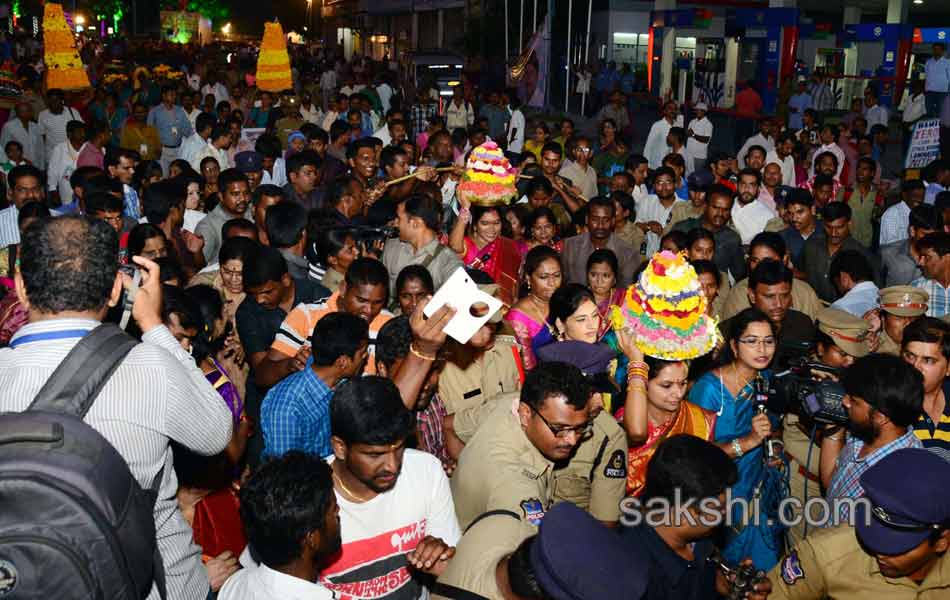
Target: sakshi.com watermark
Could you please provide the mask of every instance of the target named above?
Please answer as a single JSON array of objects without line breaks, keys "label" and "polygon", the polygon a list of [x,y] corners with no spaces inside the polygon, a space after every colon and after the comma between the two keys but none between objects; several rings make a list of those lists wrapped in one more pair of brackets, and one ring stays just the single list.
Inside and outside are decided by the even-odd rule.
[{"label": "sakshi.com watermark", "polygon": [[853,498],[847,497],[828,499],[821,497],[812,497],[803,502],[799,497],[788,497],[781,500],[773,510],[764,510],[759,497],[748,498],[734,497],[730,488],[723,496],[699,499],[683,497],[680,489],[676,489],[673,498],[652,498],[644,502],[638,497],[626,497],[621,502],[621,525],[634,527],[644,523],[652,527],[664,526],[671,527],[689,526],[716,527],[723,525],[730,527],[740,527],[765,525],[772,526],[779,525],[789,528],[804,524],[810,527],[832,527],[846,523],[852,526],[857,524],[857,505],[865,505],[864,519],[869,522],[871,503],[866,497]]}]

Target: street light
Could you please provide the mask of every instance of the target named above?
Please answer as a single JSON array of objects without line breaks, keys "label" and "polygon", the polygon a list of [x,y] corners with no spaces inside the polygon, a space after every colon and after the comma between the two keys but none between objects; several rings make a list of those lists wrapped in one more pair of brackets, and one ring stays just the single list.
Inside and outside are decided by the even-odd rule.
[{"label": "street light", "polygon": [[86,21],[85,22],[85,17],[82,15],[77,15],[74,20],[75,24],[82,25],[84,25]]}]

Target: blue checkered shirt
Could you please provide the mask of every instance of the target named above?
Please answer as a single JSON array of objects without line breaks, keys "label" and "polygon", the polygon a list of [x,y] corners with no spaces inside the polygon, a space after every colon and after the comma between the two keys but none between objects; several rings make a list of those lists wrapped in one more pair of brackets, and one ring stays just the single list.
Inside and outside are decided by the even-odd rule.
[{"label": "blue checkered shirt", "polygon": [[290,450],[300,450],[323,458],[331,455],[329,404],[333,391],[311,369],[312,362],[308,361],[307,367],[289,376],[273,387],[264,398],[261,409],[261,427],[265,443],[264,456],[279,457]]},{"label": "blue checkered shirt", "polygon": [[911,286],[925,290],[929,294],[927,316],[940,318],[950,315],[950,289],[941,285],[937,280],[921,277],[911,282]]},{"label": "blue checkered shirt", "polygon": [[[909,428],[906,434],[862,457],[859,455],[864,446],[864,442],[851,435],[838,457],[835,469],[826,496],[827,502],[832,502],[837,498],[858,498],[864,496],[864,490],[860,483],[860,477],[868,469],[894,451],[904,448],[921,448],[922,444],[915,434],[913,428]],[[848,517],[848,504],[842,504],[839,508],[839,524],[845,522]],[[834,525],[832,521],[826,525]]]}]

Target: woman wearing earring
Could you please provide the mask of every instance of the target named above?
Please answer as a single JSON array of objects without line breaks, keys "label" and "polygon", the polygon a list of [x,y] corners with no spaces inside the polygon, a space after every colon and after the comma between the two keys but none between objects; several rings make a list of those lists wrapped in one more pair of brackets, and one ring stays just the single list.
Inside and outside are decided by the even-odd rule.
[{"label": "woman wearing earring", "polygon": [[526,257],[523,270],[520,293],[521,297],[503,318],[512,326],[517,340],[521,346],[525,368],[532,369],[537,364],[532,345],[534,339],[546,326],[550,308],[549,303],[554,292],[562,285],[562,267],[559,254],[554,250],[546,246],[538,246],[529,251]]},{"label": "woman wearing earring", "polygon": [[482,271],[490,276],[499,289],[499,298],[508,305],[516,300],[518,289],[518,273],[521,261],[521,255],[514,241],[502,235],[502,226],[505,221],[505,210],[499,206],[473,206],[465,194],[459,194],[458,199],[462,209],[449,237],[449,245],[460,257],[467,268]]},{"label": "woman wearing earring", "polygon": [[629,361],[627,368],[627,388],[625,402],[615,415],[627,434],[629,446],[627,469],[627,495],[638,496],[642,491],[646,481],[647,466],[658,446],[665,440],[675,435],[684,434],[692,435],[709,441],[712,436],[716,420],[716,414],[686,400],[689,384],[688,379],[689,363],[684,360],[665,360],[645,355],[636,344],[633,335],[623,332],[619,334],[621,350]]},{"label": "woman wearing earring", "polygon": [[740,498],[750,504],[754,498],[759,504],[761,518],[756,524],[742,517],[743,507],[736,503],[733,507],[733,524],[728,533],[729,538],[722,555],[729,564],[737,564],[746,557],[751,558],[758,569],[768,570],[774,566],[782,549],[780,529],[771,523],[778,523],[777,514],[771,514],[781,500],[781,474],[763,462],[763,444],[772,434],[770,419],[765,413],[758,413],[754,404],[756,390],[765,385],[770,374],[768,368],[776,350],[775,328],[766,315],[756,308],[748,308],[737,314],[732,320],[730,335],[720,357],[719,366],[704,374],[691,389],[689,398],[694,404],[717,413],[713,441],[738,463],[739,479],[732,489],[733,499]]},{"label": "woman wearing earring", "polygon": [[549,305],[548,325],[553,337],[557,341],[579,341],[591,344],[596,343],[599,336],[601,317],[592,292],[585,286],[578,284],[566,284],[555,291],[550,300]]},{"label": "woman wearing earring", "polygon": [[592,292],[601,320],[598,340],[608,333],[610,326],[608,316],[611,306],[622,304],[628,288],[617,286],[617,274],[619,270],[619,264],[615,253],[611,249],[603,248],[594,251],[588,258],[586,268],[588,286]]}]

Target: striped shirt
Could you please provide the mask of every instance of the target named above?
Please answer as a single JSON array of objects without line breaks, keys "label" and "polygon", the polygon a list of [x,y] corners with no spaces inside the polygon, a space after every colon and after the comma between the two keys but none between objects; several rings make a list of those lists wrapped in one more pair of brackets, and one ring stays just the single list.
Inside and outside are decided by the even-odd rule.
[{"label": "striped shirt", "polygon": [[912,286],[927,291],[929,295],[927,314],[925,315],[940,318],[950,315],[950,290],[935,280],[922,277],[911,282]]},{"label": "striped shirt", "polygon": [[[164,562],[169,599],[205,600],[209,589],[207,573],[201,561],[201,549],[193,543],[191,529],[179,511],[176,496],[178,485],[169,441],[174,440],[198,454],[214,455],[222,451],[232,438],[231,412],[189,354],[185,352],[165,326],[159,326],[143,334],[143,343],[135,347],[118,367],[85,417],[85,421],[103,435],[127,461],[134,477],[146,489],[160,470],[164,469],[154,513],[158,547]],[[78,341],[79,337],[35,340],[25,337],[37,334],[90,330],[99,325],[97,321],[78,319],[53,319],[26,324],[12,339],[10,348],[0,349],[0,412],[25,410],[54,370]],[[159,598],[154,586],[148,599]]]},{"label": "striped shirt", "polygon": [[333,390],[312,370],[312,356],[304,369],[290,375],[270,389],[263,401],[261,409],[261,428],[265,442],[264,456],[279,457],[291,450],[298,450],[324,458],[331,454],[330,439],[331,434],[329,414],[329,404]]},{"label": "striped shirt", "polygon": [[[950,452],[950,401],[946,401],[943,412],[937,422],[933,421],[929,414],[923,412],[920,419],[914,424],[914,432],[925,448],[932,449],[941,449],[946,452]],[[945,381],[944,388],[944,397],[950,400],[950,386]]]},{"label": "striped shirt", "polygon": [[[302,303],[295,307],[287,316],[279,328],[271,349],[287,357],[292,357],[303,345],[309,345],[309,339],[317,322],[326,315],[338,311],[339,290],[324,301],[312,304]],[[373,360],[376,336],[383,325],[393,317],[392,313],[384,309],[369,323],[369,332],[370,342],[369,351],[370,357],[364,369],[364,373],[370,375],[376,375],[375,359]]]},{"label": "striped shirt", "polygon": [[[860,453],[864,446],[864,442],[853,436],[849,436],[848,442],[839,454],[836,465],[825,499],[832,503],[836,498],[858,498],[864,496],[864,491],[859,479],[865,471],[896,450],[904,448],[919,448],[923,446],[914,433],[913,429],[909,429],[904,435],[862,457]],[[847,522],[849,507],[845,502],[839,506],[839,523]],[[829,527],[835,524],[833,519],[828,522]]]},{"label": "striped shirt", "polygon": [[0,249],[12,245],[20,244],[20,233],[18,225],[18,210],[16,206],[12,205],[0,211]]}]

